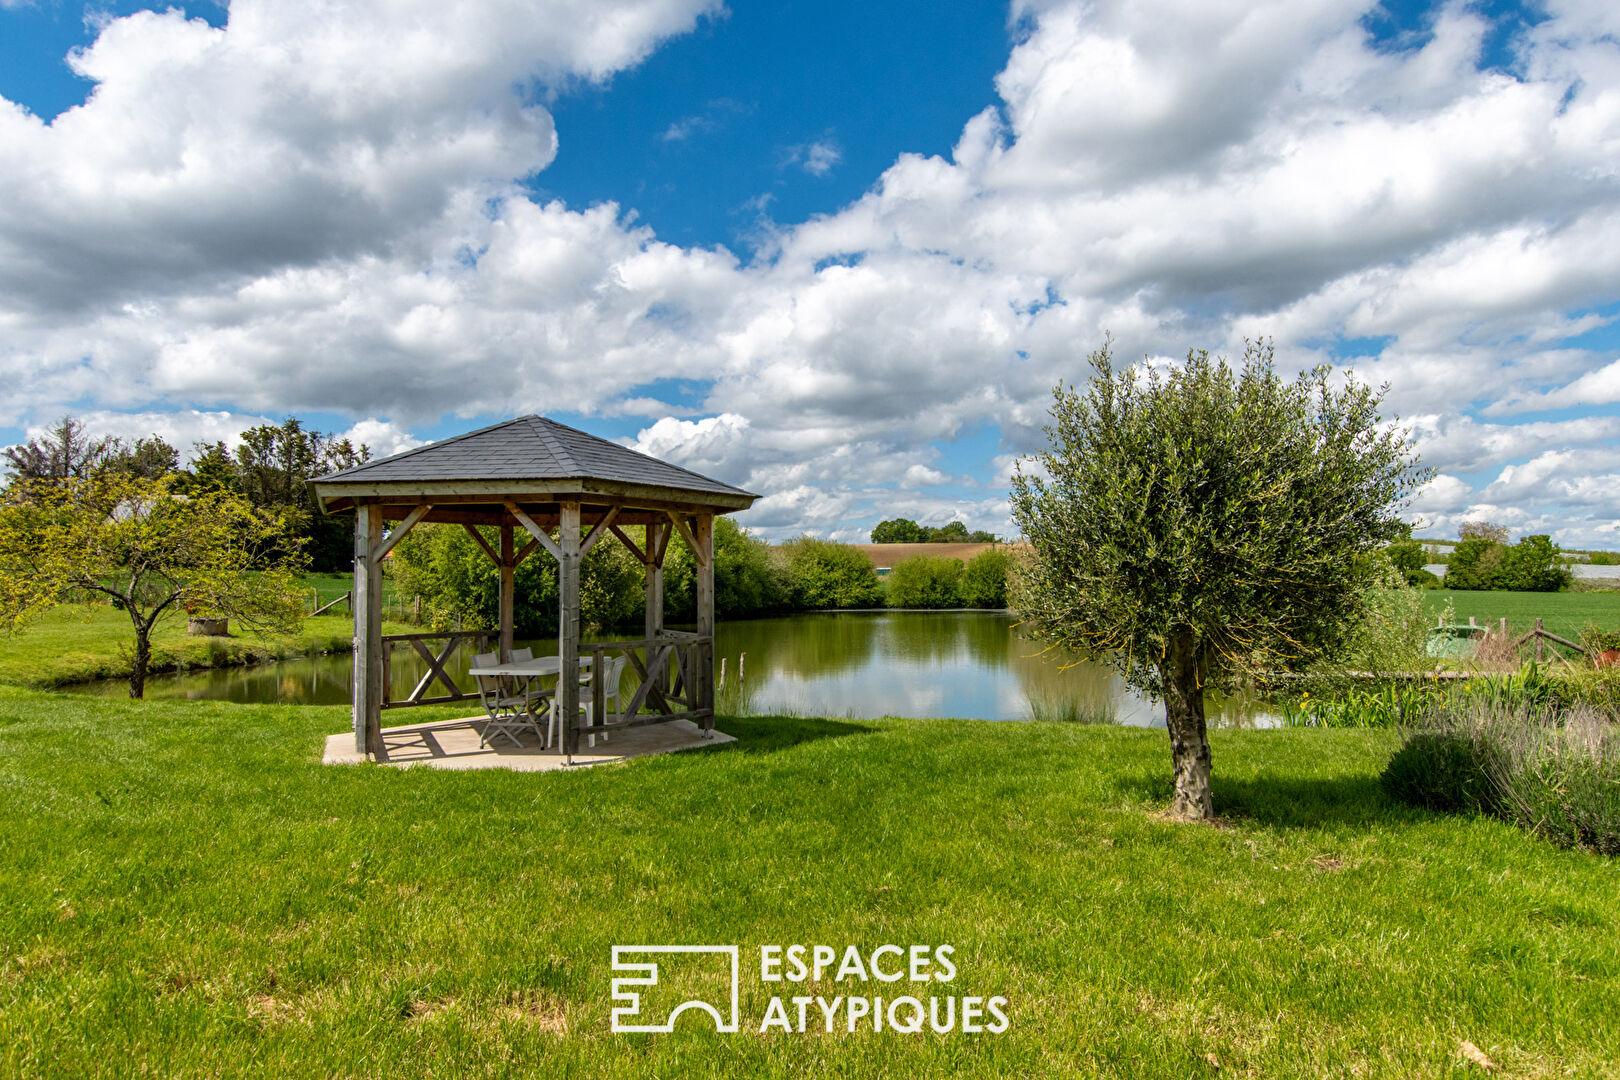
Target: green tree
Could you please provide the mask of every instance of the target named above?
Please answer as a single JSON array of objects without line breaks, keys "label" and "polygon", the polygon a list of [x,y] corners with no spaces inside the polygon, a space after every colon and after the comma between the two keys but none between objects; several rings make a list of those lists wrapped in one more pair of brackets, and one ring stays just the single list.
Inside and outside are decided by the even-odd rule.
[{"label": "green tree", "polygon": [[1465,522],[1459,527],[1459,538],[1462,540],[1479,539],[1505,545],[1509,532],[1508,527],[1489,521],[1477,520]]},{"label": "green tree", "polygon": [[873,544],[902,543],[926,543],[928,532],[916,522],[909,519],[898,518],[883,521],[872,529],[871,538]]},{"label": "green tree", "polygon": [[116,470],[133,477],[145,479],[156,479],[178,473],[180,464],[178,451],[159,436],[155,434],[147,438],[138,439],[131,445],[116,439],[114,447],[105,460],[103,467]]},{"label": "green tree", "polygon": [[359,464],[369,458],[369,448],[307,428],[296,418],[289,418],[279,425],[263,425],[243,431],[233,461],[236,484],[254,506],[272,511],[294,510],[312,569],[325,572],[342,571],[352,567],[354,516],[321,514],[308,480]]},{"label": "green tree", "polygon": [[1560,548],[1552,543],[1549,535],[1538,534],[1524,537],[1516,544],[1505,550],[1495,587],[1515,591],[1554,592],[1567,588],[1571,584],[1573,575],[1560,561]]},{"label": "green tree", "polygon": [[182,481],[185,491],[203,491],[222,490],[240,493],[242,488],[237,476],[235,461],[230,451],[222,441],[211,443],[199,442],[195,444],[189,470]]},{"label": "green tree", "polygon": [[1001,609],[1007,605],[1008,577],[1011,564],[1011,556],[1005,548],[996,547],[983,551],[966,563],[959,585],[962,603],[969,607]]},{"label": "green tree", "polygon": [[791,597],[795,607],[807,609],[854,608],[878,606],[882,599],[882,590],[873,562],[861,552],[849,546],[808,537],[800,537],[782,546],[791,585]]},{"label": "green tree", "polygon": [[129,696],[141,699],[150,659],[151,632],[163,621],[191,608],[228,617],[248,630],[293,629],[301,619],[302,603],[296,576],[302,565],[287,515],[258,512],[241,497],[222,492],[175,496],[172,478],[146,479],[112,469],[86,477],[13,484],[0,508],[0,619],[14,633],[32,616],[77,596],[103,596],[129,615],[135,639],[129,683]]},{"label": "green tree", "polygon": [[[397,594],[423,598],[431,621],[439,628],[495,629],[499,620],[499,570],[473,538],[459,525],[418,525],[396,545],[389,567]],[[581,563],[581,620],[589,628],[601,629],[625,625],[639,619],[644,609],[644,573],[641,563],[613,538],[603,538],[586,554]],[[558,630],[557,570],[555,561],[543,551],[536,551],[517,566],[514,576],[514,629],[519,637],[538,637]],[[498,551],[499,535],[495,529],[483,528],[480,534]],[[516,539],[520,545],[526,542],[521,531]]]},{"label": "green tree", "polygon": [[1410,537],[1411,526],[1405,525],[1406,535],[1388,545],[1384,550],[1391,563],[1409,586],[1421,586],[1437,582],[1436,576],[1425,568],[1429,558],[1423,542]]},{"label": "green tree", "polygon": [[951,608],[961,606],[960,584],[963,574],[963,565],[960,560],[948,557],[915,556],[896,563],[888,576],[886,601],[888,606],[898,608]]},{"label": "green tree", "polygon": [[1289,382],[1275,374],[1271,345],[1250,343],[1239,371],[1199,350],[1171,370],[1115,370],[1107,344],[1090,357],[1095,372],[1085,390],[1056,387],[1048,449],[1036,456],[1050,479],[1018,472],[1012,491],[1013,516],[1034,551],[1027,570],[1017,576],[1016,609],[1036,636],[1108,660],[1132,687],[1164,699],[1174,778],[1173,815],[1196,820],[1213,816],[1204,694],[1250,671],[1281,666],[1296,670],[1338,647],[1358,623],[1384,562],[1377,550],[1402,533],[1397,509],[1423,476],[1414,467],[1405,432],[1384,426],[1378,412],[1383,393],[1354,380],[1335,390],[1324,367]]},{"label": "green tree", "polygon": [[955,543],[970,542],[971,538],[965,524],[960,521],[952,521],[944,526],[927,529],[927,542],[934,543]]},{"label": "green tree", "polygon": [[5,450],[4,455],[13,481],[28,482],[87,478],[100,469],[119,446],[119,440],[112,437],[91,438],[86,432],[86,424],[70,415],[65,415],[46,434]]},{"label": "green tree", "polygon": [[1497,588],[1507,549],[1505,543],[1508,531],[1505,527],[1486,522],[1468,522],[1461,526],[1459,543],[1454,547],[1448,559],[1444,581],[1447,588],[1461,590],[1488,590]]}]

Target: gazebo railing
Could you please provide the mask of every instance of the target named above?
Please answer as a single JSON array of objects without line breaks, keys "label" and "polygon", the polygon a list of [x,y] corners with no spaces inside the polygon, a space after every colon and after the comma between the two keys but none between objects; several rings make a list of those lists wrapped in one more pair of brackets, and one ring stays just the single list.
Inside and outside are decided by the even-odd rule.
[{"label": "gazebo railing", "polygon": [[591,657],[593,672],[605,672],[610,661],[620,656],[626,659],[625,670],[636,684],[629,692],[621,685],[616,701],[619,706],[610,721],[606,710],[607,686],[603,678],[592,678],[589,689],[590,723],[579,725],[579,735],[586,736],[648,724],[684,719],[697,720],[705,730],[712,727],[713,707],[712,659],[713,641],[712,636],[666,630],[654,637],[612,642],[581,644],[579,655]]},{"label": "gazebo railing", "polygon": [[[463,690],[445,668],[458,648],[464,645],[481,646],[495,637],[494,631],[451,631],[393,635],[382,637],[382,710],[451,703],[478,698],[476,690]],[[391,699],[393,648],[400,644],[408,644],[426,665],[426,669],[409,695],[403,700]],[[435,682],[441,684],[449,693],[436,697],[427,697]],[[445,643],[435,652],[427,643],[441,640]]]},{"label": "gazebo railing", "polygon": [[[608,688],[603,679],[593,678],[582,700],[591,702],[590,725],[580,723],[579,735],[593,735],[641,725],[684,719],[696,720],[706,729],[713,726],[713,637],[682,631],[665,630],[651,638],[581,644],[580,658],[591,658],[592,671],[603,672],[611,660],[623,656],[625,679],[616,698],[613,719],[607,719]],[[489,646],[496,635],[493,631],[446,631],[383,636],[382,660],[383,710],[477,700],[477,689],[459,686],[448,668],[457,650],[466,645],[473,652]],[[406,698],[392,699],[393,653],[398,646],[408,646],[426,668]],[[429,696],[436,684],[444,690],[437,696]]]}]

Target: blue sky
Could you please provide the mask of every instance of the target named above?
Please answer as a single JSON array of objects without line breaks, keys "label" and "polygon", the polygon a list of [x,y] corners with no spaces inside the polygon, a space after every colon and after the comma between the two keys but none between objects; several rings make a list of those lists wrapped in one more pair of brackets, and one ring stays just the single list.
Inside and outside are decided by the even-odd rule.
[{"label": "blue sky", "polygon": [[1612,484],[1620,469],[1620,215],[1615,12],[1595,0],[1535,4],[1308,1],[1233,9],[1176,1],[735,5],[730,11],[703,0],[470,0],[455,11],[420,0],[314,9],[310,0],[163,7],[0,0],[0,96],[25,109],[0,115],[0,369],[0,441],[13,442],[69,409],[111,432],[228,439],[244,425],[293,413],[389,451],[524,411],[539,411],[762,491],[755,528],[854,537],[893,514],[1006,530],[1005,482],[1014,459],[1035,448],[1052,382],[1083,376],[1083,356],[1110,332],[1121,356],[1161,363],[1193,346],[1240,352],[1244,336],[1271,335],[1286,367],[1328,361],[1382,383],[1439,476],[1412,509],[1437,536],[1476,516],[1582,543],[1620,542]]}]

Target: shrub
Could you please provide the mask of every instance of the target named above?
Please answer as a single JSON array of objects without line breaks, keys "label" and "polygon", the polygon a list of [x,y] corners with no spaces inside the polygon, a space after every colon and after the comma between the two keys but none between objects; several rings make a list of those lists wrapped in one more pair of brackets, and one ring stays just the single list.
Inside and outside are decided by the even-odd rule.
[{"label": "shrub", "polygon": [[1450,694],[1415,726],[1380,778],[1384,789],[1393,797],[1415,805],[1442,810],[1486,810],[1562,846],[1620,855],[1620,726],[1583,704],[1567,707],[1522,697],[1516,700],[1493,694]]},{"label": "shrub", "polygon": [[751,536],[729,518],[720,517],[715,520],[715,563],[716,615],[722,618],[737,617],[784,609],[789,604],[791,588],[786,566],[774,556],[771,547],[764,541]]},{"label": "shrub", "polygon": [[[1398,569],[1390,568],[1379,586],[1369,590],[1357,618],[1341,646],[1326,662],[1316,666],[1315,673],[1323,676],[1350,672],[1390,672],[1429,669],[1433,662],[1425,652],[1428,633],[1433,623],[1421,591],[1407,586]],[[1443,614],[1450,615],[1449,604]]]},{"label": "shrub", "polygon": [[1419,541],[1408,538],[1390,544],[1384,550],[1393,566],[1401,573],[1409,585],[1417,585],[1422,583],[1424,574],[1433,579],[1433,574],[1425,569],[1425,564],[1429,561],[1425,546]]},{"label": "shrub", "polygon": [[969,607],[1005,609],[1007,602],[1007,586],[1011,557],[1005,549],[997,547],[982,552],[966,563],[959,586],[963,604]]},{"label": "shrub", "polygon": [[809,609],[867,607],[879,605],[882,598],[882,589],[873,562],[860,551],[845,545],[802,536],[782,546],[792,602],[795,607]]},{"label": "shrub", "polygon": [[961,561],[948,557],[916,556],[899,562],[892,569],[887,581],[887,606],[899,608],[948,608],[962,606],[960,586],[964,568]]},{"label": "shrub", "polygon": [[1620,854],[1620,729],[1588,709],[1578,707],[1553,719],[1545,715],[1504,730],[1498,759],[1493,762],[1493,775],[1505,815],[1523,827],[1565,847],[1584,848],[1611,855]]},{"label": "shrub", "polygon": [[1489,744],[1467,733],[1447,731],[1418,731],[1411,734],[1400,750],[1393,756],[1380,777],[1380,785],[1391,798],[1420,808],[1445,812],[1476,812],[1492,810],[1495,802],[1494,786],[1487,760]]},{"label": "shrub", "polygon": [[1620,648],[1620,630],[1606,631],[1595,623],[1588,623],[1581,631],[1581,641],[1584,647],[1590,652],[1600,652],[1610,649]]}]

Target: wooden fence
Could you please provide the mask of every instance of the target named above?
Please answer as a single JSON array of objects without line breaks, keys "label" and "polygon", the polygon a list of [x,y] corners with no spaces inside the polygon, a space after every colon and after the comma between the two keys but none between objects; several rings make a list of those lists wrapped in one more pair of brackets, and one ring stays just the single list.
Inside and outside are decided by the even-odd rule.
[{"label": "wooden fence", "polygon": [[[1570,649],[1585,658],[1591,659],[1592,653],[1582,644],[1570,640],[1545,629],[1543,618],[1537,617],[1533,629],[1511,640],[1511,646],[1517,654],[1531,640],[1535,645],[1535,660],[1539,663],[1544,662],[1548,642]],[[1482,633],[1480,640],[1482,647],[1493,638],[1493,630],[1489,625],[1481,626],[1474,616],[1469,617],[1469,629],[1479,629]],[[1500,618],[1494,633],[1495,641],[1509,641],[1507,618]]]},{"label": "wooden fence", "polygon": [[[704,729],[712,726],[714,692],[711,636],[667,630],[651,638],[580,645],[580,655],[592,657],[592,672],[607,672],[609,664],[622,656],[637,685],[626,700],[621,686],[614,720],[607,721],[606,700],[610,692],[605,678],[593,677],[590,684],[590,725],[579,728],[582,737],[641,725],[681,719],[697,720]],[[644,715],[640,712],[644,706],[654,711]]]},{"label": "wooden fence", "polygon": [[[423,625],[423,604],[420,595],[411,599],[395,596],[385,596],[382,601],[382,616],[385,621]],[[323,603],[318,590],[311,589],[309,597],[306,601],[306,618],[330,613],[337,614],[335,610],[341,605],[345,613],[353,615],[352,590]]]},{"label": "wooden fence", "polygon": [[[581,726],[580,735],[597,735],[640,725],[683,719],[698,721],[705,728],[712,726],[714,689],[712,666],[712,637],[667,630],[652,638],[581,644],[580,657],[591,657],[592,672],[606,672],[614,661],[623,658],[623,671],[631,676],[634,688],[608,687],[606,678],[592,678],[589,686],[590,724]],[[476,652],[493,647],[494,631],[453,631],[387,635],[382,638],[383,710],[477,700],[477,687],[462,688],[450,673],[449,666],[458,649]],[[407,646],[424,662],[425,670],[405,699],[391,699],[394,649]],[[610,714],[606,707],[608,698],[613,696],[616,708]],[[443,692],[430,697],[437,684]]]},{"label": "wooden fence", "polygon": [[[381,709],[389,709],[443,704],[478,698],[476,689],[464,692],[445,668],[457,649],[465,645],[484,646],[494,637],[494,631],[452,631],[396,635],[385,635],[382,639],[382,677],[383,695]],[[408,696],[402,700],[391,700],[392,676],[392,656],[395,646],[406,644],[426,663],[427,669]],[[445,688],[446,693],[437,697],[426,696],[436,682]],[[428,642],[443,641],[443,645],[435,651]]]}]

